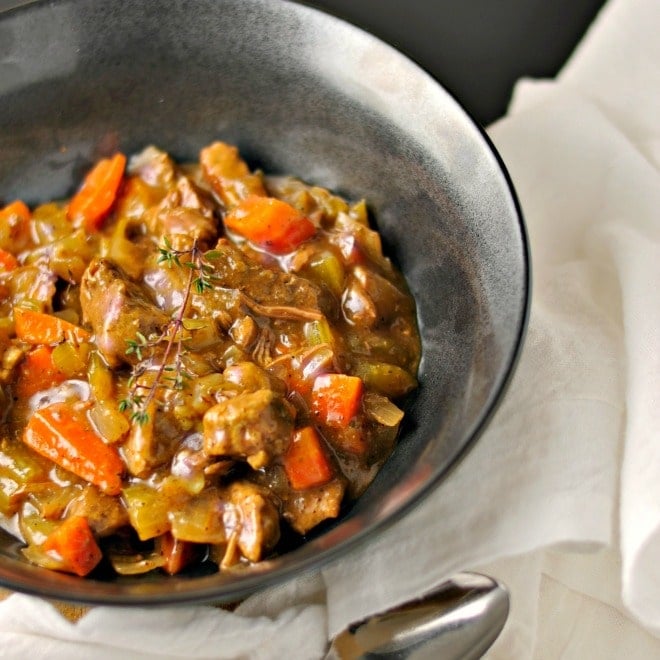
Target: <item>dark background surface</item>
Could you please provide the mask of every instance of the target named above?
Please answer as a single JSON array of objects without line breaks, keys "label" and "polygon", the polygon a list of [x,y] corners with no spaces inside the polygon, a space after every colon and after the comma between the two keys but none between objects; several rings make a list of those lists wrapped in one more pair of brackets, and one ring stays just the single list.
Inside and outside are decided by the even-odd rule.
[{"label": "dark background surface", "polygon": [[[296,0],[302,3],[324,10],[363,28],[391,44],[412,58],[442,83],[477,121],[485,126],[505,113],[514,82],[522,76],[551,77],[558,72],[606,0]],[[0,10],[28,3],[30,0],[0,0]]]},{"label": "dark background surface", "polygon": [[558,72],[603,4],[605,0],[304,0],[304,3],[327,11],[365,29],[396,47],[413,59],[441,82],[477,121],[485,126],[504,114],[515,81],[522,76],[551,77]]}]

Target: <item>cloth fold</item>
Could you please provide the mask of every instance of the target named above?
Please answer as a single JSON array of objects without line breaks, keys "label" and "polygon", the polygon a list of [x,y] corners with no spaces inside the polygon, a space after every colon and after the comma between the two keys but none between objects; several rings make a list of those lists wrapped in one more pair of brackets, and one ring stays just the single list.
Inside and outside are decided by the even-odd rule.
[{"label": "cloth fold", "polygon": [[507,116],[489,128],[489,134],[506,163],[517,190],[528,226],[535,277],[529,330],[521,360],[504,401],[477,445],[435,493],[377,539],[324,570],[249,597],[232,613],[206,607],[142,609],[94,608],[77,623],[66,622],[45,601],[17,594],[0,604],[0,646],[4,658],[69,658],[96,657],[323,658],[327,640],[354,621],[425,593],[456,571],[474,568],[489,572],[510,586],[513,597],[511,617],[489,656],[493,658],[558,657],[618,657],[624,652],[639,657],[660,657],[660,407],[658,401],[660,362],[660,307],[656,290],[660,282],[660,53],[660,5],[654,0],[610,0],[560,75],[553,81],[519,81]]}]

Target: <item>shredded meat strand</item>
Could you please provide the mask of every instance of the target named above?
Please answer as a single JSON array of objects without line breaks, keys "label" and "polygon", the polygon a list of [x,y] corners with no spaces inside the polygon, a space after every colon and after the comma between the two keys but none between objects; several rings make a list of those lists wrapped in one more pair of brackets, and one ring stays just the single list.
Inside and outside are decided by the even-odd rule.
[{"label": "shredded meat strand", "polygon": [[312,309],[295,308],[290,306],[268,305],[263,305],[255,301],[244,293],[241,295],[243,303],[254,312],[259,315],[277,319],[297,321],[309,321],[322,319],[324,316],[320,311]]}]

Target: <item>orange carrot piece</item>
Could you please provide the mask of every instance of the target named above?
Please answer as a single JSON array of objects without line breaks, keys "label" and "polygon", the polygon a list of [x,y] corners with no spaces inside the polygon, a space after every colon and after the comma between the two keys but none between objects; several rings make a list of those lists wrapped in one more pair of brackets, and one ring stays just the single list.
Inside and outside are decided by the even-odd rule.
[{"label": "orange carrot piece", "polygon": [[0,221],[5,221],[17,217],[25,221],[31,220],[31,212],[25,203],[20,200],[15,200],[1,209],[0,210]]},{"label": "orange carrot piece", "polygon": [[82,577],[90,573],[102,559],[102,553],[96,541],[86,518],[82,516],[73,516],[64,520],[60,526],[48,535],[42,546],[45,552],[54,554],[62,563],[61,570],[72,573]]},{"label": "orange carrot piece", "polygon": [[165,558],[165,563],[162,568],[166,572],[170,575],[177,574],[195,559],[197,555],[197,547],[195,543],[174,538],[170,532],[165,532],[159,539],[159,551]]},{"label": "orange carrot piece", "polygon": [[311,425],[295,432],[291,443],[284,457],[284,468],[292,488],[301,490],[322,485],[328,482],[333,476],[333,470],[322,446],[322,442],[316,430]]},{"label": "orange carrot piece", "polygon": [[341,428],[345,428],[359,411],[363,390],[363,382],[359,377],[342,374],[324,374],[316,377],[312,390],[312,409],[322,422],[330,426]]},{"label": "orange carrot piece", "polygon": [[225,217],[225,226],[230,230],[242,236],[268,251],[275,254],[284,254],[293,250],[301,243],[314,235],[317,230],[311,221],[292,206],[285,202],[275,198],[252,195],[239,202]]},{"label": "orange carrot piece", "polygon": [[64,341],[85,342],[91,340],[91,334],[82,328],[53,315],[34,311],[19,307],[14,307],[15,332],[18,339],[33,344],[55,344]]},{"label": "orange carrot piece", "polygon": [[10,272],[14,270],[18,267],[18,262],[15,256],[11,253],[5,250],[0,249],[0,274]]},{"label": "orange carrot piece", "polygon": [[41,346],[29,352],[18,366],[16,384],[16,394],[22,398],[27,398],[38,392],[55,386],[67,379],[66,375],[57,368],[52,359],[53,348],[49,346]]},{"label": "orange carrot piece", "polygon": [[24,202],[17,200],[0,209],[0,241],[3,248],[14,255],[19,253],[27,247],[31,242],[31,230],[30,226],[31,214],[30,210]]},{"label": "orange carrot piece", "polygon": [[119,187],[122,181],[126,164],[126,157],[121,153],[117,153],[111,158],[101,160],[89,171],[80,188],[70,201],[66,212],[70,220],[81,223],[88,231],[99,230],[104,219],[115,201]]},{"label": "orange carrot piece", "polygon": [[66,403],[56,403],[38,410],[30,418],[23,434],[23,441],[38,453],[48,458],[58,465],[97,486],[108,495],[118,495],[121,490],[124,465],[116,449],[112,446],[108,445],[96,434],[87,418],[85,411]]}]

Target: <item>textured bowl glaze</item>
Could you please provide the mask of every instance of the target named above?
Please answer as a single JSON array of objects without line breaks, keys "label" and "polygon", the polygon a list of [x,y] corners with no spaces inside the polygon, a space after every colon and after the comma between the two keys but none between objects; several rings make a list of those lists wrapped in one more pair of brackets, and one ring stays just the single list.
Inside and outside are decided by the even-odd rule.
[{"label": "textured bowl glaze", "polygon": [[179,159],[195,159],[200,147],[218,138],[237,144],[250,163],[270,173],[290,173],[350,197],[368,199],[389,255],[404,272],[417,302],[423,349],[419,390],[411,403],[398,448],[367,492],[345,516],[295,550],[239,573],[101,580],[81,579],[40,569],[20,559],[19,542],[0,532],[0,583],[13,589],[81,602],[132,604],[231,600],[341,557],[406,512],[439,483],[483,429],[503,393],[521,346],[528,310],[529,268],[524,226],[513,188],[501,161],[485,135],[441,85],[396,50],[353,26],[302,5],[279,0],[130,1],[67,0],[31,3],[0,15],[0,197],[6,201],[19,197],[31,204],[69,195],[92,161],[119,148],[128,154],[153,142]]}]

